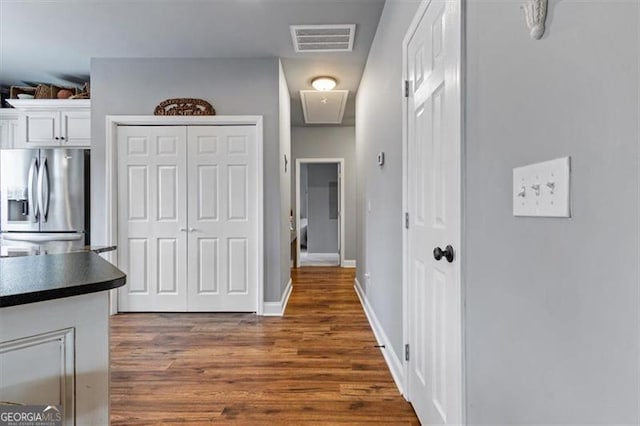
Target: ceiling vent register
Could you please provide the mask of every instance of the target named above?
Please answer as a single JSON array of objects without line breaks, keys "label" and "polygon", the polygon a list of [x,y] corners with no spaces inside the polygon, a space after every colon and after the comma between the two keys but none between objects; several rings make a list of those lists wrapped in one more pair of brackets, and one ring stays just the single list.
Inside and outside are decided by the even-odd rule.
[{"label": "ceiling vent register", "polygon": [[336,25],[290,25],[293,44],[295,52],[347,52],[353,50],[353,46],[356,24]]}]

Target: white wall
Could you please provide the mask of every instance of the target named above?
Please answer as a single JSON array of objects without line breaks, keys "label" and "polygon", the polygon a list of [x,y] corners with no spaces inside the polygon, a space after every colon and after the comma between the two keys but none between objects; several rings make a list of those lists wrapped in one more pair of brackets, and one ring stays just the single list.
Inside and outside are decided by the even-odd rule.
[{"label": "white wall", "polygon": [[[357,277],[385,333],[391,341],[392,347],[398,358],[402,359],[402,206],[402,56],[401,51],[402,41],[419,2],[396,0],[388,0],[383,11],[378,29],[368,59],[356,100],[357,211],[358,222],[357,233]],[[377,165],[376,156],[379,151],[385,151],[385,163],[382,168]],[[371,277],[367,282],[363,277],[367,271]],[[367,212],[367,203],[371,204],[371,211]]]},{"label": "white wall", "polygon": [[[467,1],[466,216],[466,245],[467,413],[471,424],[639,424],[639,256],[638,161],[639,17],[638,2],[633,0],[549,0],[548,32],[540,42],[529,39],[518,1]],[[572,156],[572,219],[514,218],[511,211],[512,167],[568,155]]]},{"label": "white wall", "polygon": [[[293,127],[292,152],[294,159],[303,158],[344,158],[345,200],[344,212],[345,224],[345,260],[356,260],[356,167],[355,144],[355,128],[347,126],[324,126],[322,127]],[[292,194],[292,205],[295,210],[295,194]],[[293,188],[295,188],[295,182],[292,182]]]},{"label": "white wall", "polygon": [[92,224],[92,244],[105,243],[105,202],[104,198],[105,178],[105,115],[152,115],[156,105],[167,98],[191,97],[204,99],[212,103],[218,115],[262,115],[264,119],[264,183],[265,301],[279,301],[288,278],[289,257],[283,258],[283,245],[281,227],[281,180],[279,174],[281,159],[280,150],[279,70],[278,59],[145,59],[93,58],[91,64],[92,100],[91,204]]},{"label": "white wall", "polygon": [[279,96],[279,146],[280,154],[279,158],[280,212],[280,269],[281,283],[280,294],[283,294],[290,278],[291,240],[290,220],[291,202],[291,178],[292,174],[291,135],[291,104],[289,91],[281,62],[279,60],[278,72]]}]

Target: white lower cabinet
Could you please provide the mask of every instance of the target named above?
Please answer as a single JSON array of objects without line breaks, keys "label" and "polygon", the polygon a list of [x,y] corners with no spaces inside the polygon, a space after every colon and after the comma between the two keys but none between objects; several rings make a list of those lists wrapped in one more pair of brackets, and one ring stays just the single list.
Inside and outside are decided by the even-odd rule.
[{"label": "white lower cabinet", "polygon": [[257,310],[258,268],[258,212],[257,139],[256,126],[239,126],[118,126],[118,266],[128,274],[127,285],[119,289],[119,311],[219,311],[252,312]]},{"label": "white lower cabinet", "polygon": [[[60,405],[65,425],[107,425],[109,421],[109,299],[108,292],[101,291],[92,293],[21,305],[0,308],[0,401],[24,405]],[[25,422],[5,423],[0,420],[0,424],[46,424]]]},{"label": "white lower cabinet", "polygon": [[75,328],[65,328],[36,335],[23,337],[7,342],[0,343],[0,371],[2,387],[3,401],[33,405],[61,405],[70,420],[73,416],[74,386],[74,344]]}]

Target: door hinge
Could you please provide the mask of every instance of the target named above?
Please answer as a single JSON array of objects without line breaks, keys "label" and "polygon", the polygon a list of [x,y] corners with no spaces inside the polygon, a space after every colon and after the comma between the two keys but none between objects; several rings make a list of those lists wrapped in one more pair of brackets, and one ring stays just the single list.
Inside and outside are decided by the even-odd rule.
[{"label": "door hinge", "polygon": [[409,361],[410,357],[410,349],[409,344],[405,344],[405,361]]},{"label": "door hinge", "polygon": [[407,99],[409,96],[410,83],[409,80],[405,80],[404,85],[404,95]]},{"label": "door hinge", "polygon": [[404,217],[405,224],[404,224],[406,229],[409,229],[409,213],[407,212],[405,212],[405,219]]}]

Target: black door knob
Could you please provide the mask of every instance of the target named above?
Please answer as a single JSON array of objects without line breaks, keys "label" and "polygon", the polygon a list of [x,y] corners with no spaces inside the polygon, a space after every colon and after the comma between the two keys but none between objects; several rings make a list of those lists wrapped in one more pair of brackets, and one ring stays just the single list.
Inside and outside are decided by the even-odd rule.
[{"label": "black door knob", "polygon": [[447,245],[443,251],[440,247],[438,247],[434,248],[433,253],[434,259],[438,261],[440,261],[443,257],[446,258],[449,263],[453,262],[454,256],[454,250],[452,246],[451,245]]}]

